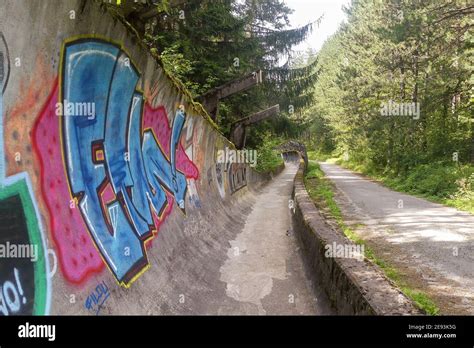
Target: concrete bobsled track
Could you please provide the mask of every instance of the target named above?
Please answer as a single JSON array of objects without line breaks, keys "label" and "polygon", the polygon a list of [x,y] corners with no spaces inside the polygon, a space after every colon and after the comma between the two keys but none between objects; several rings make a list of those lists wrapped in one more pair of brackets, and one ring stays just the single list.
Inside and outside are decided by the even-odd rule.
[{"label": "concrete bobsled track", "polygon": [[216,164],[216,152],[233,146],[217,131],[200,105],[192,102],[187,92],[165,74],[157,58],[151,56],[125,24],[105,11],[100,1],[57,0],[1,0],[0,5],[0,242],[9,253],[25,245],[22,257],[1,257],[0,262],[0,314],[80,314],[318,314],[331,313],[324,296],[317,297],[305,277],[295,238],[291,229],[288,204],[297,167],[294,163],[288,165],[271,181],[270,174],[260,175],[244,164]]},{"label": "concrete bobsled track", "polygon": [[0,315],[47,314],[101,315],[118,314],[417,314],[411,303],[365,260],[359,261],[324,256],[327,245],[351,243],[324,223],[304,189],[299,156],[285,149],[286,164],[273,173],[259,174],[246,164],[217,162],[218,152],[234,147],[215,127],[200,104],[194,103],[185,89],[166,75],[157,57],[153,57],[121,20],[107,12],[100,1],[70,0],[1,0],[0,8]]}]

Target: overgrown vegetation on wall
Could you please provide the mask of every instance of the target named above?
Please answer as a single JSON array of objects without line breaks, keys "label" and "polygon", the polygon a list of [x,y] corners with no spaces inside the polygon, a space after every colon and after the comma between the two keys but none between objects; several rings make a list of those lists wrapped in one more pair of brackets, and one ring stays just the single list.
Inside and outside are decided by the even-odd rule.
[{"label": "overgrown vegetation on wall", "polygon": [[[143,39],[150,50],[159,54],[166,70],[185,84],[195,98],[217,86],[255,71],[262,70],[264,75],[264,83],[247,91],[228,97],[220,102],[217,125],[228,136],[232,122],[279,103],[282,112],[279,119],[268,121],[253,128],[247,139],[247,145],[254,148],[260,145],[263,139],[261,135],[269,130],[279,134],[295,136],[298,126],[292,122],[292,116],[298,109],[309,105],[312,100],[312,91],[318,76],[315,63],[304,66],[296,62],[292,48],[306,39],[318,22],[317,18],[311,23],[299,28],[290,28],[289,16],[293,11],[281,0],[220,0],[154,1],[158,5],[136,3],[123,0],[120,6],[109,4],[113,9],[122,13]],[[146,16],[140,15],[145,9],[151,9],[154,15]],[[285,125],[286,132],[282,132],[281,124]]]}]

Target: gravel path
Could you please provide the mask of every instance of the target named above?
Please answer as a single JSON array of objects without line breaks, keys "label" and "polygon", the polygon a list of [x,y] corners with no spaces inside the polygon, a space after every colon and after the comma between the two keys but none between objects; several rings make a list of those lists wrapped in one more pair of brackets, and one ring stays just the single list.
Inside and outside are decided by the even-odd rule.
[{"label": "gravel path", "polygon": [[474,215],[391,190],[362,176],[333,164],[320,163],[321,168],[336,187],[336,198],[347,224],[352,226],[360,236],[366,240],[380,258],[389,262],[399,270],[405,280],[413,287],[424,291],[436,302],[442,314],[474,314]]}]

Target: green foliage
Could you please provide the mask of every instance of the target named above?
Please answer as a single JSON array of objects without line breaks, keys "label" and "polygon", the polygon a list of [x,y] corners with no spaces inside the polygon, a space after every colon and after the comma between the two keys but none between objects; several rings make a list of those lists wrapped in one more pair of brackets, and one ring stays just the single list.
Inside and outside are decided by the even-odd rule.
[{"label": "green foliage", "polygon": [[[474,173],[467,177],[462,177],[456,181],[458,187],[457,191],[446,200],[448,204],[457,208],[469,211],[474,214]],[[474,168],[471,168],[473,172],[474,172]]]},{"label": "green foliage", "polygon": [[262,70],[265,82],[247,91],[236,94],[221,100],[216,122],[222,133],[229,136],[231,124],[239,119],[277,104],[280,104],[281,118],[253,126],[247,135],[248,145],[254,147],[260,144],[263,133],[268,131],[287,137],[297,137],[302,125],[297,119],[298,112],[312,102],[314,86],[318,78],[314,56],[306,60],[294,55],[292,48],[303,41],[310,34],[321,18],[299,28],[289,28],[289,16],[293,11],[281,0],[165,0],[138,2],[131,0],[123,0],[120,6],[107,3],[103,4],[124,22],[136,33],[156,56],[160,56],[167,73],[173,78],[180,81],[190,92],[193,97],[198,97],[213,88],[257,70]]},{"label": "green foliage", "polygon": [[336,163],[348,168],[367,175],[378,180],[385,185],[395,190],[419,196],[435,202],[442,203],[463,210],[474,213],[474,166],[469,164],[461,165],[457,165],[451,162],[434,162],[430,164],[419,164],[404,174],[391,171],[382,172],[373,166],[372,162],[364,163],[353,159],[345,161],[341,158],[337,158]]},{"label": "green foliage", "polygon": [[257,149],[257,164],[255,169],[259,172],[267,172],[275,170],[279,166],[283,163],[281,155],[275,148],[283,142],[280,138],[274,136],[268,132],[263,135],[261,145]]},{"label": "green foliage", "polygon": [[[132,21],[142,32],[146,44],[160,54],[168,72],[183,82],[196,97],[219,85],[257,70],[264,70],[265,83],[248,91],[225,99],[221,103],[217,122],[224,133],[228,134],[232,122],[278,103],[286,110],[289,103],[296,108],[306,106],[312,98],[303,97],[313,88],[317,78],[314,64],[306,68],[293,69],[291,48],[304,40],[312,30],[317,21],[299,28],[289,29],[289,15],[293,11],[281,0],[189,0],[179,6],[172,6],[173,1],[167,1],[166,10],[143,22],[139,20]],[[283,66],[277,66],[284,56],[289,62]],[[273,130],[274,123],[266,123],[265,130]]]},{"label": "green foliage", "polygon": [[[317,69],[319,76],[314,92],[315,102],[305,110],[310,136],[306,143],[320,160],[333,156],[350,158],[344,164],[355,170],[380,179],[390,187],[464,209],[473,212],[468,182],[474,160],[474,118],[472,94],[473,87],[474,37],[472,30],[474,9],[464,0],[442,3],[435,0],[420,1],[398,0],[377,1],[355,0],[346,10],[349,20],[324,45],[318,55]],[[420,103],[420,118],[404,116],[381,116],[381,107],[391,100],[400,103]],[[455,153],[459,158],[459,166],[451,160]]]},{"label": "green foliage", "polygon": [[[352,161],[364,167],[367,172],[407,178],[410,191],[415,186],[428,195],[445,196],[456,190],[456,175],[451,175],[450,163],[453,153],[457,152],[460,163],[474,163],[474,119],[472,93],[473,77],[474,36],[472,32],[472,16],[474,10],[467,0],[440,2],[436,0],[419,1],[403,0],[374,1],[370,0],[357,0],[347,9],[348,21],[327,41],[318,54],[318,82],[315,88],[315,101],[305,112],[310,120],[311,142],[309,146],[321,154],[334,153],[338,156],[347,153]],[[381,116],[380,108],[391,100],[401,103],[420,103],[420,119],[404,116]],[[427,167],[421,165],[430,165],[430,173],[422,174]]]},{"label": "green foliage", "polygon": [[434,196],[440,198],[445,198],[449,195],[455,192],[457,188],[456,184],[457,168],[453,166],[423,164],[414,167],[402,181],[396,180],[397,185],[401,190],[418,194],[430,196]]},{"label": "green foliage", "polygon": [[340,227],[345,227],[345,225],[343,226],[342,214],[334,198],[334,194],[331,186],[329,182],[324,177],[324,172],[322,171],[317,163],[311,161],[309,163],[307,172],[305,176],[306,187],[309,194],[318,204],[319,207],[328,210],[332,218],[334,218],[340,225]]},{"label": "green foliage", "polygon": [[307,151],[308,157],[309,160],[316,161],[326,161],[330,159],[332,154],[320,151]]},{"label": "green foliage", "polygon": [[177,78],[182,81],[185,85],[191,92],[196,90],[200,87],[197,84],[190,81],[187,81],[183,78],[187,75],[193,72],[194,66],[195,63],[185,58],[183,54],[179,52],[179,46],[175,44],[163,50],[161,54],[161,58],[164,67],[167,71],[169,73]]}]

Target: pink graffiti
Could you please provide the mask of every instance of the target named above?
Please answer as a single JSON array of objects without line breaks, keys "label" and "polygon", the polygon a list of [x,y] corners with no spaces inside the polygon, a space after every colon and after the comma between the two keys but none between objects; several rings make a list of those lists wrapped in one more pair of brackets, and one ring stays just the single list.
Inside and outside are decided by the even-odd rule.
[{"label": "pink graffiti", "polygon": [[[68,281],[79,284],[87,280],[90,276],[103,270],[105,264],[101,257],[92,240],[78,208],[72,200],[64,167],[60,131],[60,118],[55,114],[58,97],[58,81],[56,80],[51,93],[37,118],[32,131],[32,142],[34,151],[40,163],[40,179],[41,193],[48,212],[52,238],[55,245],[61,270]],[[160,145],[166,155],[169,156],[171,130],[166,110],[162,105],[155,109],[145,103],[143,118],[143,129],[152,128]],[[188,178],[195,179],[199,178],[199,171],[195,164],[188,158],[181,143],[178,149],[176,167]],[[168,204],[161,217],[153,216],[156,232],[173,209],[173,196],[167,193]]]}]

